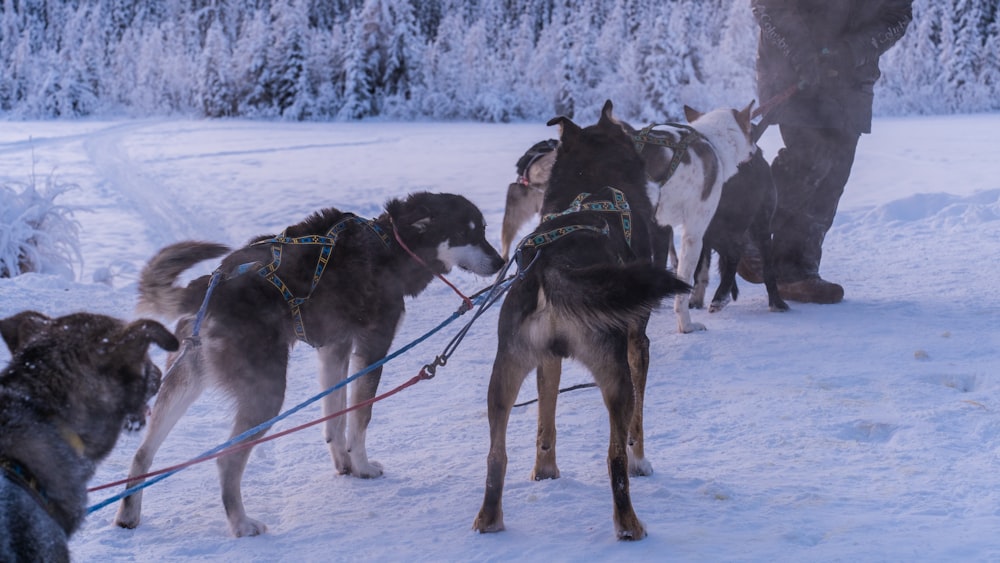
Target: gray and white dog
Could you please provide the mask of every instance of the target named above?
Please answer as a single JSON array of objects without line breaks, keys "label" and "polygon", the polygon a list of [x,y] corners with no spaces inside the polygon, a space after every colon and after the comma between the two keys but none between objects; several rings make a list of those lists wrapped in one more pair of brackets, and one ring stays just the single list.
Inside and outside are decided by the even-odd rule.
[{"label": "gray and white dog", "polygon": [[68,538],[81,524],[85,514],[86,486],[100,461],[110,452],[123,428],[138,429],[145,417],[146,403],[159,389],[162,374],[146,355],[151,342],[168,351],[178,350],[178,341],[163,325],[151,320],[139,320],[129,323],[104,315],[77,313],[53,319],[35,311],[25,311],[0,321],[0,332],[13,357],[0,376],[0,561],[69,561]]},{"label": "gray and white dog", "polygon": [[[194,352],[169,360],[172,372],[154,404],[149,429],[133,460],[130,477],[146,473],[161,443],[195,399],[208,387],[223,389],[234,401],[232,436],[236,436],[278,415],[284,399],[289,351],[300,340],[314,346],[320,361],[320,384],[329,389],[347,378],[352,360],[359,369],[386,356],[404,313],[405,297],[418,295],[435,277],[457,267],[483,276],[496,273],[504,263],[485,237],[485,222],[479,209],[463,196],[421,192],[387,202],[383,215],[369,221],[333,208],[321,210],[277,236],[264,236],[225,256],[218,271],[228,273],[208,299],[199,346]],[[178,321],[178,335],[191,336],[195,317],[205,299],[210,280],[206,275],[185,286],[175,283],[184,271],[199,262],[228,253],[227,247],[216,244],[186,240],[164,248],[146,264],[139,282],[139,309]],[[324,434],[337,472],[370,479],[382,475],[382,465],[367,458],[366,433],[373,412],[371,404],[325,422]],[[246,515],[240,481],[250,454],[249,448],[218,459],[224,509],[234,536],[251,536],[266,532],[266,524]],[[382,371],[381,366],[352,383],[352,404],[359,405],[375,397]],[[140,524],[142,491],[123,499],[115,521],[120,527],[133,528]],[[325,416],[345,409],[348,392],[341,387],[322,398]],[[236,273],[249,265],[247,273]]]}]

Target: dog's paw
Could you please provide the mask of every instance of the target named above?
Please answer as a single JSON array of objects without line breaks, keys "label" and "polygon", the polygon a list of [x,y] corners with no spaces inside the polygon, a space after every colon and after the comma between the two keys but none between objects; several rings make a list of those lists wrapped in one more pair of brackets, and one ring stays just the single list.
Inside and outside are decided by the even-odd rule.
[{"label": "dog's paw", "polygon": [[127,414],[124,420],[123,425],[124,430],[131,432],[135,432],[140,430],[146,425],[146,415],[139,415],[134,413],[132,414]]},{"label": "dog's paw", "polygon": [[557,479],[561,476],[558,467],[554,465],[536,465],[531,473],[531,480],[538,481],[548,479]]},{"label": "dog's paw", "polygon": [[651,462],[644,458],[636,460],[629,459],[629,476],[648,476],[653,474],[653,470]]},{"label": "dog's paw", "polygon": [[621,541],[636,541],[645,538],[647,534],[645,529],[641,524],[636,528],[617,530],[617,539]]},{"label": "dog's paw", "polygon": [[776,301],[769,304],[769,310],[772,312],[785,312],[791,310],[788,304],[779,298]]},{"label": "dog's paw", "polygon": [[473,529],[481,533],[494,533],[502,531],[505,529],[502,514],[496,515],[487,515],[482,509],[479,514],[473,522]]},{"label": "dog's paw", "polygon": [[715,313],[720,311],[725,308],[725,307],[729,302],[728,298],[727,300],[716,300],[711,303],[709,309],[709,313]]},{"label": "dog's paw", "polygon": [[235,537],[251,537],[266,533],[267,527],[263,522],[244,516],[242,518],[231,520],[230,523],[231,530]]},{"label": "dog's paw", "polygon": [[706,331],[707,327],[703,324],[694,322],[692,322],[685,325],[679,325],[679,332],[685,334],[701,331]]},{"label": "dog's paw", "polygon": [[624,514],[615,518],[615,526],[617,539],[621,541],[633,541],[640,540],[646,537],[647,533],[644,525],[633,512],[629,509],[629,514]]},{"label": "dog's paw", "polygon": [[121,511],[119,511],[119,514],[115,516],[114,523],[115,525],[121,528],[128,529],[135,529],[139,524],[139,518],[134,518],[123,516]]},{"label": "dog's paw", "polygon": [[383,475],[383,467],[380,463],[373,461],[366,461],[353,464],[350,473],[353,476],[366,479],[379,477]]}]

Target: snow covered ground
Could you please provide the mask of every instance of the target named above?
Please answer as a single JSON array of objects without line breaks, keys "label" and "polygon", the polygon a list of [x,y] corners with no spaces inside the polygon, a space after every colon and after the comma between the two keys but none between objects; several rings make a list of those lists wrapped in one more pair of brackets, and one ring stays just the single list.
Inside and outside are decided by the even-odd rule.
[{"label": "snow covered ground", "polygon": [[[603,403],[593,388],[561,395],[558,414],[560,480],[531,482],[536,408],[518,407],[511,417],[504,534],[478,535],[470,526],[482,500],[488,439],[485,394],[495,346],[496,307],[485,314],[438,376],[377,404],[369,435],[369,454],[385,466],[385,477],[365,481],[337,475],[317,427],[256,447],[243,482],[249,514],[269,524],[268,534],[252,538],[231,538],[224,516],[213,462],[194,466],[146,490],[142,525],[134,531],[113,527],[114,505],[95,511],[70,543],[75,561],[315,561],[662,560],[699,561],[995,561],[1000,559],[1000,459],[1000,298],[996,289],[1000,266],[1000,115],[876,119],[874,134],[863,137],[850,184],[825,247],[823,275],[845,285],[846,301],[834,306],[794,304],[787,314],[768,313],[763,287],[741,283],[742,297],[720,313],[694,312],[708,332],[679,335],[669,306],[654,315],[650,329],[653,354],[646,406],[647,453],[656,473],[632,481],[633,502],[650,535],[640,543],[615,542],[606,465],[607,425]],[[25,181],[33,174],[80,185],[58,201],[84,207],[78,214],[84,260],[76,281],[36,274],[0,280],[0,317],[31,307],[53,315],[81,309],[131,318],[137,271],[161,246],[191,237],[239,245],[253,235],[277,231],[321,207],[335,206],[373,217],[387,198],[418,190],[461,192],[482,207],[497,245],[506,185],[514,178],[514,162],[531,143],[556,134],[542,124],[404,123],[266,123],[242,121],[82,121],[74,122],[6,122],[0,125],[0,182]],[[159,451],[154,468],[182,462],[224,441],[229,431],[227,402],[210,392],[195,404]],[[458,307],[458,298],[437,281],[410,303],[396,348],[425,333]],[[387,366],[382,391],[417,375],[471,314]],[[286,408],[317,394],[315,355],[302,345],[293,351]],[[124,435],[91,484],[96,485],[123,478],[141,435]],[[276,425],[279,431],[321,416],[318,404]],[[457,273],[451,279],[469,293],[491,280]],[[564,373],[563,386],[590,380],[577,365]],[[772,156],[781,142],[771,129],[761,143]],[[521,401],[536,396],[530,377],[521,392]],[[92,493],[92,505],[118,490]]]}]

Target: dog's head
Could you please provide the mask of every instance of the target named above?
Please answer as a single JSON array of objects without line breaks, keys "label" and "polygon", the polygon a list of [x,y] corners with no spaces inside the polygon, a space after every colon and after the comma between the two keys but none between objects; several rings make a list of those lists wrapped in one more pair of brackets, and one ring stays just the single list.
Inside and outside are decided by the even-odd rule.
[{"label": "dog's head", "polygon": [[729,108],[719,109],[706,113],[700,112],[686,105],[684,107],[685,117],[690,124],[703,134],[720,129],[723,134],[722,138],[712,138],[718,136],[709,134],[709,138],[714,142],[718,142],[723,138],[734,145],[734,152],[737,156],[737,164],[745,162],[757,151],[752,134],[752,111],[755,101],[751,101],[744,109],[740,110]]},{"label": "dog's head", "polygon": [[603,108],[597,124],[582,128],[566,116],[552,118],[547,125],[558,125],[560,129],[560,142],[550,182],[550,191],[557,182],[567,187],[570,198],[583,191],[593,192],[606,186],[612,186],[629,192],[634,187],[644,186],[644,164],[622,122],[613,116],[613,103],[608,99]]},{"label": "dog's head", "polygon": [[443,193],[439,194],[420,192],[409,195],[405,200],[393,199],[386,204],[386,209],[403,241],[434,270],[440,273],[448,272],[455,266],[479,275],[492,275],[502,267],[504,262],[496,250],[487,240],[485,234],[485,221],[479,209],[463,196]]},{"label": "dog's head", "polygon": [[161,373],[147,355],[151,343],[169,351],[178,350],[179,343],[172,333],[156,321],[142,319],[129,323],[102,315],[81,312],[53,319],[33,311],[26,311],[0,321],[0,332],[12,355],[12,361],[4,373],[3,382],[6,387],[15,386],[28,396],[45,403],[37,405],[65,431],[75,436],[87,457],[99,460],[113,446],[123,425],[135,426],[136,422],[144,420],[147,402],[159,389]]},{"label": "dog's head", "polygon": [[555,160],[555,150],[559,144],[557,139],[548,139],[539,142],[531,147],[517,160],[516,167],[519,184],[543,191],[547,186],[552,166]]}]

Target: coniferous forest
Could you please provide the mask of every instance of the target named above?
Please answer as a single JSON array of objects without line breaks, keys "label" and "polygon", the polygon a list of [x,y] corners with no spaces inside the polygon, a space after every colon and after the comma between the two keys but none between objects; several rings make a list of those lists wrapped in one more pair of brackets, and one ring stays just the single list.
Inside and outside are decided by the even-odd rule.
[{"label": "coniferous forest", "polygon": [[[117,116],[161,116],[279,118],[293,120],[351,120],[367,118],[504,121],[548,118],[557,114],[595,115],[603,100],[613,98],[621,115],[644,120],[678,119],[685,102],[706,109],[722,105],[741,106],[754,97],[754,62],[758,30],[745,0],[0,0],[0,118],[35,119]],[[996,111],[1000,106],[1000,25],[996,0],[915,0],[913,20],[904,39],[884,56],[875,109],[879,115]]]}]

